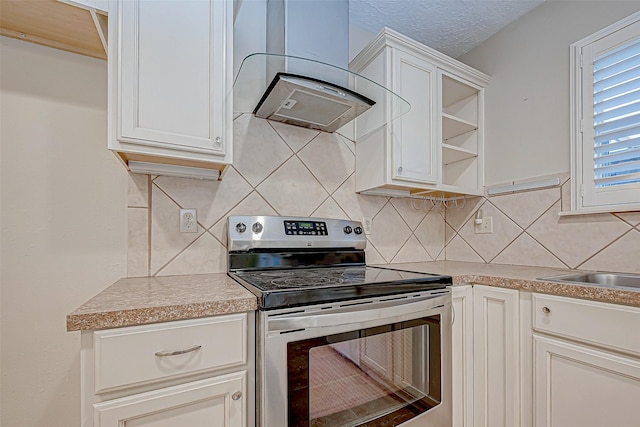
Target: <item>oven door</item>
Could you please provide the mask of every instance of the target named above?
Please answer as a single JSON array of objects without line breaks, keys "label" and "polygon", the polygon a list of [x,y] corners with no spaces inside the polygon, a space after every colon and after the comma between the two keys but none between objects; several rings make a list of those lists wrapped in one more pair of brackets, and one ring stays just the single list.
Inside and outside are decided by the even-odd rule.
[{"label": "oven door", "polygon": [[451,426],[451,300],[449,289],[412,294],[360,300],[260,313],[260,334],[258,418],[262,427],[353,426],[363,425],[372,426],[410,425]]}]

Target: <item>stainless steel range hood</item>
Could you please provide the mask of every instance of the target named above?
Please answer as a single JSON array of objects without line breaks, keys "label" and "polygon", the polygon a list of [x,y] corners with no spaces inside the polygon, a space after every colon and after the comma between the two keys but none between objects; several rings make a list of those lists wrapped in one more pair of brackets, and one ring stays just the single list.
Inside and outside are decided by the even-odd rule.
[{"label": "stainless steel range hood", "polygon": [[343,127],[359,115],[358,126],[365,127],[365,131],[359,130],[358,135],[367,134],[409,110],[409,103],[368,78],[348,71],[349,44],[348,33],[348,0],[268,0],[266,6],[266,47],[269,53],[257,53],[247,56],[240,67],[234,83],[234,112],[238,115],[244,113],[252,113],[259,117],[332,133]]},{"label": "stainless steel range hood", "polygon": [[279,72],[274,78],[253,112],[258,117],[328,132],[334,132],[373,106],[375,101],[343,87],[321,80],[304,76]]}]

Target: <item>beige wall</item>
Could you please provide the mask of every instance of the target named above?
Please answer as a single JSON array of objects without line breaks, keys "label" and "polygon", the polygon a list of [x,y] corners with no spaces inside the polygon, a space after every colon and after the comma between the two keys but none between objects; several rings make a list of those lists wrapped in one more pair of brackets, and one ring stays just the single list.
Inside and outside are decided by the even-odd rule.
[{"label": "beige wall", "polygon": [[[640,212],[559,217],[560,210],[568,210],[570,194],[569,87],[569,45],[639,10],[640,2],[596,1],[547,1],[460,58],[464,62],[493,76],[486,93],[485,173],[487,185],[554,176],[560,177],[562,183],[560,187],[469,200],[464,209],[448,209],[446,213],[446,260],[453,260],[640,273],[637,256],[640,251]],[[473,219],[480,208],[483,216],[493,216],[494,234],[474,234]]]},{"label": "beige wall", "polygon": [[489,185],[561,172],[570,171],[569,116],[569,45],[639,10],[640,1],[558,1],[548,0],[538,7],[458,59],[492,76],[491,84],[486,91],[485,184]]},{"label": "beige wall", "polygon": [[2,418],[0,423],[5,427],[43,426],[48,427],[78,426],[80,422],[79,333],[66,333],[65,315],[125,274],[126,244],[126,171],[106,148],[106,62],[1,37],[0,44],[2,58],[1,67],[1,258]]}]

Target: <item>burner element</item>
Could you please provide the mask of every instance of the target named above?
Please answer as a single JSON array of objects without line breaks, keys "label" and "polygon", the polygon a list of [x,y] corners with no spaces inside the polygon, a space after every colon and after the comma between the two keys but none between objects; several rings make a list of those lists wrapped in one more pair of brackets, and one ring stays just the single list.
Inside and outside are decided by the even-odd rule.
[{"label": "burner element", "polygon": [[346,267],[302,268],[293,269],[240,271],[230,274],[260,297],[261,309],[278,308],[376,296],[391,295],[433,289],[441,289],[452,282],[450,277],[368,266],[350,266]]},{"label": "burner element", "polygon": [[[340,278],[329,277],[319,276],[305,283],[305,286],[317,287],[339,285],[344,283],[344,280]],[[290,287],[299,287],[300,285],[299,279],[294,277],[289,278],[285,278],[275,279],[271,281],[271,284],[277,287],[283,288]]]}]

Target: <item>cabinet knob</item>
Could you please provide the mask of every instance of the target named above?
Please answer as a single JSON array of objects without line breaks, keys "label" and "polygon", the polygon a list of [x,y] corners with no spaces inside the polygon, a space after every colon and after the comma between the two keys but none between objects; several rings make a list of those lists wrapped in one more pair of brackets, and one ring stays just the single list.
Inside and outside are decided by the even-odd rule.
[{"label": "cabinet knob", "polygon": [[542,306],[542,312],[545,314],[550,314],[551,310],[548,307],[544,306],[543,308]]},{"label": "cabinet knob", "polygon": [[233,392],[232,399],[236,401],[242,398],[242,392],[238,391],[234,393]]},{"label": "cabinet knob", "polygon": [[222,138],[220,137],[216,137],[214,141],[217,146],[220,146],[222,142]]},{"label": "cabinet knob", "polygon": [[398,167],[398,174],[401,174],[403,170],[403,168],[402,167]]}]

